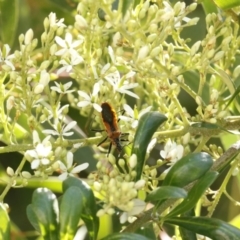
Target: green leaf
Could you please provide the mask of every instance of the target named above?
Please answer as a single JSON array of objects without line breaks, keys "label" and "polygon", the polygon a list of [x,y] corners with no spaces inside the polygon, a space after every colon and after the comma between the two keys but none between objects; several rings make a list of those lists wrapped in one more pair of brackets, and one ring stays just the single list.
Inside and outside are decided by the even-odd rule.
[{"label": "green leaf", "polygon": [[132,233],[115,233],[117,234],[113,234],[106,237],[101,240],[137,240],[135,239],[140,240],[150,240],[150,239],[144,236],[138,234]]},{"label": "green leaf", "polygon": [[15,38],[17,27],[18,22],[19,10],[18,1],[16,0],[4,0],[0,1],[0,37],[2,42],[12,46],[13,42]]},{"label": "green leaf", "polygon": [[81,218],[85,223],[89,233],[91,239],[97,239],[97,237],[99,226],[99,219],[96,215],[97,211],[97,208],[94,195],[90,187],[84,182],[79,179],[72,177],[68,177],[63,183],[63,190],[64,192],[69,188],[74,186],[79,188],[82,194],[81,200],[83,201],[83,209],[81,214]]},{"label": "green leaf", "polygon": [[213,1],[205,0],[203,0],[201,3],[203,7],[204,11],[206,15],[210,13],[216,13],[218,12],[218,8],[217,7],[214,3]]},{"label": "green leaf", "polygon": [[237,228],[225,222],[218,219],[203,217],[173,217],[175,218],[168,219],[164,222],[171,224],[177,225],[181,227],[185,228],[191,231],[208,237],[212,239],[213,240],[239,240],[240,238],[240,229]]},{"label": "green leaf", "polygon": [[183,187],[204,175],[211,167],[213,165],[213,161],[210,155],[206,153],[202,152],[200,153],[191,153],[181,159],[174,164],[169,171],[166,176],[164,180],[162,185],[164,186],[168,185],[180,187]]},{"label": "green leaf", "polygon": [[[197,238],[196,233],[193,232],[181,227],[179,227],[179,231],[182,239],[185,240],[183,239],[192,240],[197,240]],[[190,209],[192,210],[185,212],[186,213],[182,214],[182,217],[191,217],[195,216],[195,212],[194,209]]]},{"label": "green leaf", "polygon": [[171,211],[166,217],[167,218],[181,214],[190,210],[196,205],[198,201],[208,188],[215,180],[217,178],[218,174],[217,172],[208,172],[199,180],[189,192],[188,195],[189,196],[182,201],[184,202],[182,202]]},{"label": "green leaf", "polygon": [[145,164],[145,157],[147,148],[150,141],[154,133],[158,128],[161,124],[167,120],[166,116],[156,111],[151,111],[146,113],[140,118],[137,130],[134,139],[132,149],[132,154],[136,154],[137,155],[138,163],[136,167],[136,173],[137,171],[136,180],[140,180],[142,172],[144,164]]},{"label": "green leaf", "polygon": [[78,187],[74,186],[72,186],[65,191],[62,197],[60,207],[60,233],[61,239],[73,239],[77,229],[83,207],[83,196],[81,191]]},{"label": "green leaf", "polygon": [[58,203],[55,195],[49,190],[45,188],[39,188],[34,191],[32,199],[32,204],[29,205],[27,209],[27,215],[30,221],[33,225],[39,232],[40,229],[40,233],[43,238],[43,239],[50,240],[55,240],[59,239],[58,232],[58,228],[59,228],[57,220]]},{"label": "green leaf", "polygon": [[178,187],[170,186],[161,186],[163,187],[159,187],[154,190],[147,196],[145,201],[148,202],[159,201],[165,199],[174,199],[183,198],[187,197],[187,192],[183,189]]},{"label": "green leaf", "polygon": [[7,212],[5,207],[3,203],[0,203],[0,224],[1,222],[0,227],[0,239],[9,240],[10,240],[10,220]]},{"label": "green leaf", "polygon": [[231,8],[240,6],[240,4],[239,0],[227,0],[229,1],[223,0],[214,0],[215,4],[219,7],[224,10],[227,10]]}]

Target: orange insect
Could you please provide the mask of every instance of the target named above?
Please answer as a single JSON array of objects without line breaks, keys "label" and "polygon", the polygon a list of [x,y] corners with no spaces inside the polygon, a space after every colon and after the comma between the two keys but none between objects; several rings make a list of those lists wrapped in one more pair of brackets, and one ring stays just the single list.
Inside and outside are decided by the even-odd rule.
[{"label": "orange insect", "polygon": [[121,139],[119,138],[123,135],[127,135],[127,133],[121,133],[121,132],[118,127],[118,122],[117,115],[115,111],[111,106],[109,103],[105,102],[101,104],[102,110],[101,114],[103,123],[105,127],[105,130],[92,130],[95,131],[106,131],[108,136],[96,146],[99,146],[103,143],[109,138],[111,141],[108,152],[107,156],[108,156],[111,150],[112,145],[115,145],[119,153],[120,152],[124,149],[123,148],[121,144]]}]

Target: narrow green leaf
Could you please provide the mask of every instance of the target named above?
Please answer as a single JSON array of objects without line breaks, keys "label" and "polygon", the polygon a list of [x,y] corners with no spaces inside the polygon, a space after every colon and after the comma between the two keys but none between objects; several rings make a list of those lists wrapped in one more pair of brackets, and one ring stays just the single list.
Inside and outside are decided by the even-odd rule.
[{"label": "narrow green leaf", "polygon": [[10,220],[7,212],[5,207],[3,203],[0,203],[0,224],[1,222],[0,227],[0,239],[9,240],[10,240]]},{"label": "narrow green leaf", "polygon": [[83,207],[83,196],[81,191],[78,187],[74,186],[72,186],[65,191],[62,197],[60,207],[60,233],[61,239],[73,239],[77,229]]},{"label": "narrow green leaf", "polygon": [[138,234],[132,233],[115,233],[117,234],[113,234],[106,237],[101,240],[137,240],[135,239],[140,240],[150,240],[150,239],[144,236]]},{"label": "narrow green leaf", "polygon": [[[179,231],[182,239],[185,240],[185,239],[190,240],[197,240],[197,238],[196,233],[193,232],[184,228],[180,227],[179,226]],[[195,212],[194,209],[190,209],[192,210],[185,212],[186,213],[182,214],[182,217],[193,217],[195,216]]]},{"label": "narrow green leaf", "polygon": [[187,192],[183,189],[178,187],[170,186],[162,186],[157,188],[153,191],[147,196],[145,201],[148,202],[158,201],[166,199],[174,199],[183,198],[187,197]]},{"label": "narrow green leaf", "polygon": [[19,10],[18,1],[16,0],[3,0],[1,1],[0,2],[0,38],[2,42],[11,46],[12,46],[13,42],[15,38],[17,27],[18,22]]},{"label": "narrow green leaf", "polygon": [[68,177],[63,183],[63,190],[64,192],[69,188],[74,186],[79,188],[82,194],[82,198],[81,199],[83,202],[83,209],[81,213],[81,218],[85,223],[89,233],[91,239],[97,239],[97,237],[99,226],[99,219],[96,215],[97,211],[97,208],[94,195],[90,187],[84,182],[79,179],[72,177]]},{"label": "narrow green leaf", "polygon": [[166,217],[167,218],[181,214],[190,210],[196,205],[198,201],[205,192],[209,187],[215,180],[217,178],[218,174],[217,172],[209,172],[201,178],[188,193],[188,197],[184,199],[182,203],[181,203],[170,212]]},{"label": "narrow green leaf", "polygon": [[28,206],[27,210],[27,214],[30,221],[33,222],[33,226],[38,230],[40,229],[40,233],[43,238],[43,239],[50,240],[55,240],[59,239],[58,232],[59,226],[57,221],[58,211],[58,203],[55,195],[49,190],[45,188],[39,188],[34,191],[32,199],[32,204]]},{"label": "narrow green leaf", "polygon": [[168,219],[164,222],[180,226],[189,230],[208,237],[212,239],[213,240],[239,240],[240,238],[240,229],[237,228],[221,220],[212,218],[202,217],[174,217],[170,219]]},{"label": "narrow green leaf", "polygon": [[166,116],[156,111],[151,111],[146,113],[140,118],[137,130],[134,139],[132,149],[132,154],[136,154],[137,156],[138,163],[136,167],[136,173],[137,171],[136,180],[140,180],[142,172],[145,162],[145,157],[147,148],[150,141],[154,133],[158,128],[161,124],[167,120]]},{"label": "narrow green leaf", "polygon": [[204,175],[211,167],[213,163],[213,161],[210,155],[206,153],[202,152],[200,153],[191,153],[181,159],[174,164],[169,171],[166,176],[164,180],[162,185],[169,185],[174,186],[183,187]]}]

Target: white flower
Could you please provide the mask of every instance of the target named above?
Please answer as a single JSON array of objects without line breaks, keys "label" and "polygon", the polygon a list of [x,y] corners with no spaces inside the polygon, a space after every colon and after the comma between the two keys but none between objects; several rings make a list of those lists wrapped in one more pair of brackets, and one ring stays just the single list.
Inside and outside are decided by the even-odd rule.
[{"label": "white flower", "polygon": [[73,131],[69,132],[72,128],[76,126],[77,122],[75,121],[73,121],[69,123],[60,129],[58,129],[58,124],[57,124],[53,126],[55,130],[47,129],[42,131],[43,133],[48,134],[60,136],[69,136],[73,135],[74,132]]},{"label": "white flower", "polygon": [[63,24],[64,20],[62,17],[60,20],[57,20],[56,18],[56,14],[52,12],[49,14],[49,21],[50,27],[64,27],[67,25]]},{"label": "white flower", "polygon": [[129,106],[130,105],[124,104],[123,107],[125,111],[128,116],[120,116],[119,118],[125,121],[129,121],[133,123],[131,123],[132,128],[136,128],[138,125],[138,121],[141,117],[143,115],[151,110],[152,106],[146,107],[148,108],[142,109],[139,113],[136,107],[134,110]]},{"label": "white flower", "polygon": [[45,86],[47,86],[50,80],[50,76],[48,72],[45,71],[47,70],[42,70],[40,74],[40,76],[39,83],[35,86],[34,91],[35,94],[39,94],[42,93],[43,89],[44,91]]},{"label": "white flower", "polygon": [[128,90],[131,89],[132,89],[138,86],[138,83],[129,83],[126,79],[133,77],[135,74],[135,72],[131,71],[127,74],[121,78],[120,75],[121,74],[117,71],[114,72],[109,74],[105,76],[105,78],[113,87],[114,91],[121,92],[119,93],[126,94],[135,98],[139,99],[139,97],[134,93],[130,91]]},{"label": "white flower", "polygon": [[68,59],[63,59],[58,62],[63,65],[63,67],[59,69],[58,68],[57,75],[58,75],[65,71],[69,73],[71,70],[72,72],[73,66],[75,66],[83,62],[85,60],[77,53],[72,53],[71,56],[70,60]]},{"label": "white flower", "polygon": [[56,82],[54,82],[56,86],[52,86],[51,89],[52,90],[57,92],[61,94],[65,94],[70,93],[75,91],[73,90],[68,90],[72,85],[72,81],[68,82],[64,84],[60,83],[60,84],[55,81]]},{"label": "white flower", "polygon": [[14,57],[13,53],[12,55],[9,55],[11,49],[10,48],[8,44],[4,44],[2,51],[0,48],[0,64],[4,63],[12,69],[10,70],[15,70],[15,68],[12,62],[10,60]]},{"label": "white flower", "polygon": [[65,110],[66,109],[70,106],[68,104],[63,106],[62,108],[60,104],[60,101],[55,109],[53,109],[50,105],[46,105],[46,108],[43,110],[47,111],[47,115],[48,114],[46,119],[42,120],[41,123],[46,122],[44,121],[49,120],[54,117],[55,120],[56,118],[56,120],[61,118],[62,120],[63,114],[62,114]]},{"label": "white flower", "polygon": [[[44,165],[48,165],[50,162],[50,158],[52,155],[52,146],[50,141],[49,140],[51,136],[47,136],[42,142],[38,142],[35,148],[35,149],[26,151],[25,154],[26,159],[30,161],[31,163],[31,168],[33,169],[37,169],[39,166]],[[33,133],[33,142],[35,142],[39,140],[39,137],[37,131],[34,130]]]},{"label": "white flower", "polygon": [[120,217],[120,222],[121,224],[125,223],[128,219],[129,222],[133,222],[136,218],[137,217],[132,217],[137,215],[142,212],[143,212],[146,206],[146,203],[143,201],[139,199],[134,199],[132,200],[133,202],[133,206],[131,210],[127,212],[123,212],[121,216]]},{"label": "white flower", "polygon": [[160,152],[160,154],[163,159],[165,159],[170,162],[169,165],[172,165],[180,159],[181,159],[183,155],[184,149],[182,145],[178,145],[174,142],[173,142],[169,139],[166,144],[163,151],[162,149]]},{"label": "white flower", "polygon": [[73,154],[72,152],[68,152],[66,158],[66,165],[60,161],[59,162],[58,160],[60,169],[63,173],[62,174],[58,176],[61,180],[65,180],[69,175],[74,176],[74,174],[78,173],[86,169],[89,165],[89,163],[84,163],[79,165],[75,167],[73,165]]},{"label": "white flower", "polygon": [[55,40],[57,44],[61,47],[63,48],[61,49],[55,53],[55,55],[60,56],[64,55],[64,54],[68,55],[66,54],[72,55],[72,54],[76,55],[78,54],[76,50],[74,49],[76,48],[83,43],[83,39],[79,40],[73,41],[71,33],[66,33],[65,38],[66,39],[63,39],[58,36],[55,37]]},{"label": "white flower", "polygon": [[100,85],[98,81],[97,83],[95,83],[93,87],[93,91],[91,95],[88,95],[86,92],[82,91],[79,90],[78,93],[83,99],[84,97],[84,100],[79,102],[78,102],[77,106],[80,107],[85,107],[89,105],[92,105],[96,111],[97,110],[99,112],[103,111],[102,110],[101,106],[98,104],[94,102],[95,98],[100,90]]}]

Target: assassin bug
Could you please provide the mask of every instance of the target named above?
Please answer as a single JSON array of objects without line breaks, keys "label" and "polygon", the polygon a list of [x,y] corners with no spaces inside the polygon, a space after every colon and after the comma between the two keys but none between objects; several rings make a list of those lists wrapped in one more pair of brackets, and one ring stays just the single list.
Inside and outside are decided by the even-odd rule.
[{"label": "assassin bug", "polygon": [[115,145],[119,153],[123,150],[123,148],[121,144],[121,140],[120,137],[124,135],[127,135],[127,133],[121,133],[121,132],[118,127],[118,122],[117,115],[115,111],[111,106],[109,103],[105,102],[101,104],[102,110],[101,115],[103,123],[105,127],[105,130],[92,130],[94,131],[103,132],[101,131],[106,131],[107,133],[107,137],[100,142],[97,146],[99,146],[105,142],[108,138],[111,140],[107,156],[108,156],[111,150],[112,145]]}]

